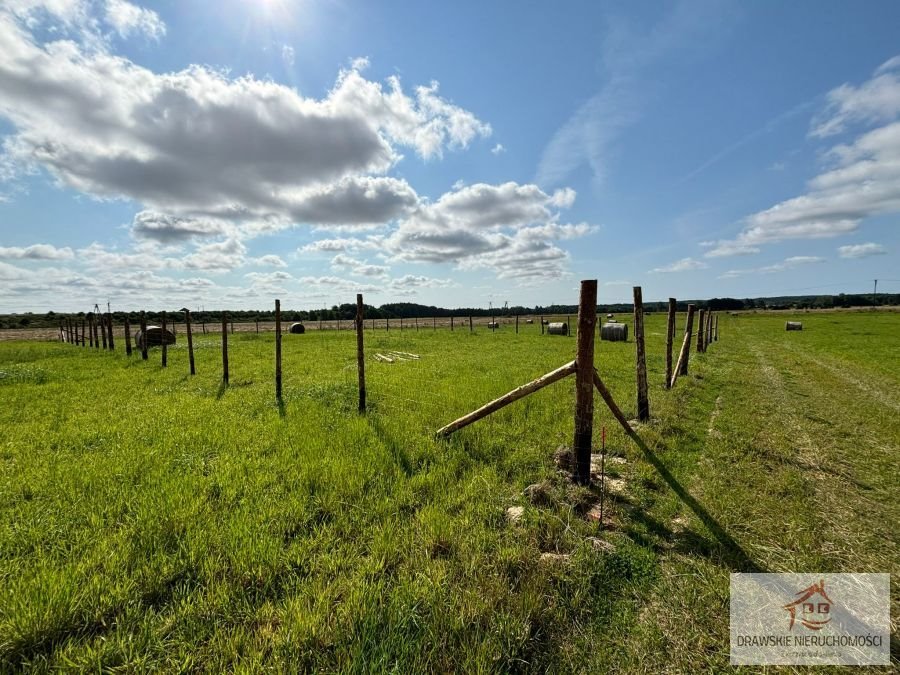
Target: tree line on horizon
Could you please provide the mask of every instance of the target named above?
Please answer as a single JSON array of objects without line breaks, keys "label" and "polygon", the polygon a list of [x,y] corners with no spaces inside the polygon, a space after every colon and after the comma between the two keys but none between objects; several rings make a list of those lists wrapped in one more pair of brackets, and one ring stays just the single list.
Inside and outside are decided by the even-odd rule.
[{"label": "tree line on horizon", "polygon": [[[726,311],[788,309],[822,309],[900,305],[900,294],[880,293],[875,297],[871,294],[841,294],[834,295],[809,295],[750,298],[718,298],[678,301],[676,309],[680,312],[686,311],[688,304],[714,311]],[[504,308],[445,308],[406,302],[384,304],[377,307],[365,304],[365,317],[370,320],[397,319],[467,317],[510,317],[518,315],[577,315],[577,305],[519,306]],[[50,311],[45,313],[0,314],[0,328],[57,327],[62,319],[75,317],[82,319],[92,312],[61,313]],[[308,310],[282,310],[282,320],[286,322],[352,320],[356,317],[356,304],[344,303],[327,308]],[[257,321],[274,321],[274,310],[226,310],[230,321],[241,323]],[[193,323],[220,323],[223,310],[191,311]],[[599,313],[631,313],[633,307],[631,303],[598,304]],[[134,326],[140,321],[140,312],[112,311],[113,320],[120,324],[126,317]],[[644,312],[667,312],[667,301],[644,302]],[[168,319],[182,322],[185,316],[180,309],[166,310]],[[160,323],[161,312],[147,311],[146,318],[149,323]]]}]

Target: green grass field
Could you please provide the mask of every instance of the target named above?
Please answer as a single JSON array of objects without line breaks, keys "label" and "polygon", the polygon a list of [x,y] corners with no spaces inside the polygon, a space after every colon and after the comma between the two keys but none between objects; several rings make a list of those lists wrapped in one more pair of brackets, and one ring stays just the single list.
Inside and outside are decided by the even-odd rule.
[{"label": "green grass field", "polygon": [[[435,429],[493,398],[574,358],[574,338],[541,336],[536,325],[490,331],[366,331],[369,414],[357,415],[355,335],[336,331],[284,337],[284,404],[274,401],[274,334],[230,335],[231,384],[222,387],[219,335],[196,335],[197,376],[189,377],[183,335],[162,370],[158,348],[145,363],[139,357],[55,343],[0,342],[0,670],[327,671],[707,672],[728,670],[728,587],[732,571],[840,571],[892,573],[894,621],[900,607],[900,314],[894,313],[802,313],[803,332],[784,332],[785,315],[720,315],[720,341],[691,358],[691,372],[671,392],[663,389],[665,316],[647,316],[652,423],[637,427],[647,447],[635,447],[596,397],[595,440],[607,428],[610,522],[603,532],[582,513],[595,494],[569,486],[557,473],[552,454],[573,437],[574,379],[562,381],[440,442],[433,439]],[[596,365],[627,416],[635,410],[634,344],[597,342]],[[371,355],[390,349],[420,354],[420,360],[380,363]],[[525,486],[547,480],[547,500],[533,505],[522,495]],[[509,523],[506,508],[525,506],[520,522]],[[547,553],[571,554],[567,561],[541,559]]]}]

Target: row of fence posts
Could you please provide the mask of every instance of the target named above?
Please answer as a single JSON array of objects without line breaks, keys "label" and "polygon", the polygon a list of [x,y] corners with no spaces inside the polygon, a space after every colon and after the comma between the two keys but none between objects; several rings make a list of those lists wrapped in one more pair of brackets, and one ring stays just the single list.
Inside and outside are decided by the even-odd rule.
[{"label": "row of fence posts", "polygon": [[[114,350],[112,315],[108,313],[97,315],[91,313],[79,322],[70,318],[59,325],[59,335],[61,341],[85,346],[85,330],[91,347]],[[677,362],[673,363],[673,345],[676,328],[676,298],[668,298],[665,387],[672,388],[679,377],[688,373],[696,305],[688,304],[684,335]],[[633,323],[636,359],[637,415],[638,421],[647,421],[650,417],[645,345],[644,316],[641,287],[633,287]],[[590,325],[590,331],[580,318],[577,328],[577,349],[582,358],[593,362],[593,347],[596,324],[596,290],[587,285],[582,290],[579,313]],[[356,317],[354,321],[357,337],[357,357],[360,413],[366,410],[364,339],[365,322],[363,296],[358,293]],[[718,340],[718,314],[700,308],[696,344],[696,352],[705,352],[711,342]],[[279,402],[283,399],[281,302],[275,299],[275,381],[276,397]],[[229,382],[228,334],[234,332],[234,323],[223,311],[221,321],[223,383],[227,386]],[[583,373],[577,379],[576,408],[580,411],[575,419],[584,419],[592,405],[583,400],[584,391],[591,390],[585,383],[588,376]],[[190,310],[183,308],[188,348],[190,375],[196,375]],[[148,360],[148,346],[146,312],[140,311],[140,347],[142,360]],[[161,314],[162,333],[161,366],[167,367],[168,355],[166,335],[168,324],[168,315],[164,310]],[[126,352],[129,357],[132,353],[130,324],[127,316],[123,322]],[[586,302],[594,304],[594,319],[590,321],[590,313],[582,311],[581,306]],[[542,314],[539,318],[542,335],[544,332],[544,318]],[[469,330],[473,330],[473,318],[468,316]],[[450,330],[454,329],[454,317],[450,316]],[[436,317],[432,318],[432,328],[436,331]],[[390,319],[386,319],[386,331],[390,326]],[[516,315],[516,333],[518,333],[518,315]],[[576,438],[582,433],[576,429]]]}]

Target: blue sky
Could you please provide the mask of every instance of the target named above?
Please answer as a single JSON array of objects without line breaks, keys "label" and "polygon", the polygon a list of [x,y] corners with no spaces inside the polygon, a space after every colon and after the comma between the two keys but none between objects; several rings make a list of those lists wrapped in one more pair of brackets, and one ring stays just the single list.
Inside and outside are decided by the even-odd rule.
[{"label": "blue sky", "polygon": [[642,285],[645,299],[868,292],[879,277],[879,290],[900,292],[900,6],[895,2],[585,2],[554,6],[536,3],[393,3],[299,0],[127,2],[123,0],[5,0],[0,15],[0,311],[82,310],[108,300],[121,309],[170,306],[264,308],[278,296],[287,307],[308,308],[352,301],[359,290],[372,305],[401,300],[447,306],[576,303],[578,279],[598,278],[601,303],[629,300],[632,285]]}]

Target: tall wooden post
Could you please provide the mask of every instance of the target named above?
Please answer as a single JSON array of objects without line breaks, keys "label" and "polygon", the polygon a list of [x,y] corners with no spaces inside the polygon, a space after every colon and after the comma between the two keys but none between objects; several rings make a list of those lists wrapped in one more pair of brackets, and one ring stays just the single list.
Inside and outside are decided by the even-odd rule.
[{"label": "tall wooden post", "polygon": [[517,313],[515,316],[515,333],[518,334],[519,330],[519,316]]},{"label": "tall wooden post", "polygon": [[94,345],[95,349],[99,349],[101,344],[100,341],[100,336],[102,325],[102,315],[98,314],[94,316],[93,326],[94,330]]},{"label": "tall wooden post", "polygon": [[276,399],[282,401],[282,343],[281,320],[281,309],[280,300],[276,298],[275,303],[275,371]]},{"label": "tall wooden post", "polygon": [[167,329],[167,317],[166,312],[164,309],[161,314],[162,341],[161,358],[161,364],[163,368],[167,367],[167,341],[166,337]]},{"label": "tall wooden post", "polygon": [[433,331],[436,331],[436,317],[433,317]]},{"label": "tall wooden post", "polygon": [[403,318],[401,315],[400,320],[400,330],[402,333],[403,329]]},{"label": "tall wooden post", "polygon": [[229,382],[229,373],[228,350],[227,339],[228,331],[227,312],[223,311],[222,318],[222,324],[221,328],[222,332],[222,348],[223,370],[223,381],[226,386]]},{"label": "tall wooden post", "polygon": [[469,323],[470,333],[473,332],[473,326],[472,317],[470,314],[469,319]]},{"label": "tall wooden post", "polygon": [[673,374],[672,385],[679,375],[687,375],[692,337],[694,316],[696,309],[695,305],[689,303],[687,314],[684,339],[678,361]]},{"label": "tall wooden post", "polygon": [[231,333],[234,334],[234,323],[233,318],[230,322],[230,325]]},{"label": "tall wooden post", "polygon": [[676,322],[676,312],[677,302],[675,298],[668,298],[668,305],[667,326],[666,339],[666,353],[665,388],[669,389],[671,385],[673,366],[673,357],[672,352]]},{"label": "tall wooden post", "polygon": [[186,333],[189,355],[190,374],[195,376],[195,364],[193,347],[190,311],[185,307],[185,313]]},{"label": "tall wooden post", "polygon": [[714,333],[714,340],[718,342],[718,314],[717,312],[715,316]]},{"label": "tall wooden post", "polygon": [[713,312],[708,310],[707,317],[707,323],[706,328],[705,339],[704,352],[707,348],[712,341],[712,328]]},{"label": "tall wooden post", "polygon": [[386,317],[386,332],[389,332],[389,317]]},{"label": "tall wooden post", "polygon": [[[88,342],[89,340],[88,346],[92,349],[94,345],[93,332],[93,316],[91,312],[86,315],[87,322]],[[60,326],[60,338],[62,341],[62,326]]]},{"label": "tall wooden post", "polygon": [[107,337],[107,333],[105,321],[105,316],[102,312],[99,316],[99,324],[98,328],[102,339],[102,346],[104,350],[108,348]]},{"label": "tall wooden post", "polygon": [[130,323],[127,315],[124,320],[124,337],[125,341],[126,355],[130,357],[132,354],[132,350],[130,328]]},{"label": "tall wooden post", "polygon": [[637,411],[638,421],[646,421],[650,419],[644,333],[644,321],[641,286],[633,287],[634,303],[634,331],[636,350]]},{"label": "tall wooden post", "polygon": [[704,351],[704,327],[706,319],[706,314],[705,309],[700,308],[699,312],[698,329],[696,345],[696,351],[699,353]]},{"label": "tall wooden post", "polygon": [[366,409],[365,361],[364,356],[364,338],[363,333],[364,311],[363,297],[362,294],[357,294],[357,312],[356,316],[357,334],[357,355],[358,377],[359,399],[358,409],[360,413],[364,413]]},{"label": "tall wooden post", "polygon": [[568,315],[567,314],[566,321],[567,335],[572,335],[571,331],[570,322],[570,316]]},{"label": "tall wooden post", "polygon": [[452,314],[450,317],[450,328],[451,332],[454,332],[454,317]]},{"label": "tall wooden post", "polygon": [[80,339],[80,343],[82,347],[86,347],[85,336],[85,320],[81,319]]},{"label": "tall wooden post", "polygon": [[419,329],[418,324],[418,318],[417,316],[414,318],[415,322],[415,329],[417,333]]},{"label": "tall wooden post", "polygon": [[107,321],[108,337],[109,349],[114,350],[113,320],[111,312],[107,314]]},{"label": "tall wooden post", "polygon": [[575,459],[575,479],[582,484],[590,484],[590,458],[592,447],[594,347],[594,333],[596,318],[597,280],[582,280],[581,285],[578,320],[576,363],[576,391],[575,424],[573,451]]},{"label": "tall wooden post", "polygon": [[146,330],[147,332],[146,313],[142,309],[140,316],[141,346],[142,360],[148,360],[148,350]]}]

